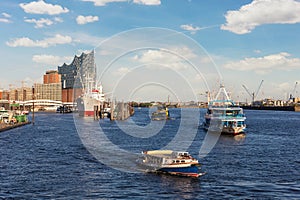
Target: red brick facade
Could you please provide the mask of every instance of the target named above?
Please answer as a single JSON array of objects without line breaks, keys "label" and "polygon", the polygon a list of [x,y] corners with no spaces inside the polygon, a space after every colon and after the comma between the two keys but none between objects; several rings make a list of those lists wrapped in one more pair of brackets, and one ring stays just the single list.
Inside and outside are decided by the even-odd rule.
[{"label": "red brick facade", "polygon": [[43,82],[44,84],[59,83],[61,82],[61,75],[57,73],[59,72],[55,70],[49,70],[51,71],[47,71],[45,75],[43,77]]},{"label": "red brick facade", "polygon": [[75,102],[77,98],[81,96],[82,94],[82,89],[76,88],[78,89],[73,88],[75,89],[62,89],[62,102]]}]

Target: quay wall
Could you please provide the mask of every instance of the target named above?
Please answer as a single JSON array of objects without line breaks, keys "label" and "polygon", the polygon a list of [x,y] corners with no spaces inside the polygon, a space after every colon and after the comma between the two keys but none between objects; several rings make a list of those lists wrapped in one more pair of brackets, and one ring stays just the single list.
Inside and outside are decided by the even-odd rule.
[{"label": "quay wall", "polygon": [[28,121],[26,122],[19,122],[15,124],[5,124],[1,123],[0,126],[0,132],[1,132],[15,128],[26,125],[32,123]]},{"label": "quay wall", "polygon": [[295,106],[241,106],[242,108],[248,110],[246,109],[253,110],[268,110],[283,111],[295,111]]}]

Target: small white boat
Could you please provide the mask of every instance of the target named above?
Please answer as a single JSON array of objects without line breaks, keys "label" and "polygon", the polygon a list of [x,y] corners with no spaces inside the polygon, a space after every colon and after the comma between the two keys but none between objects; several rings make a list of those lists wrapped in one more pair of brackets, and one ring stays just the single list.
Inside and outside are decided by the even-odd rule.
[{"label": "small white boat", "polygon": [[167,107],[164,107],[160,106],[162,107],[157,107],[157,110],[152,113],[151,116],[151,120],[166,120],[170,118],[169,111]]},{"label": "small white boat", "polygon": [[142,159],[138,160],[139,164],[148,172],[166,173],[167,174],[183,176],[194,177],[198,177],[204,174],[199,172],[200,168],[200,165],[198,160],[194,158],[187,152],[180,152],[169,150],[152,150],[150,151],[143,151],[142,154]]}]

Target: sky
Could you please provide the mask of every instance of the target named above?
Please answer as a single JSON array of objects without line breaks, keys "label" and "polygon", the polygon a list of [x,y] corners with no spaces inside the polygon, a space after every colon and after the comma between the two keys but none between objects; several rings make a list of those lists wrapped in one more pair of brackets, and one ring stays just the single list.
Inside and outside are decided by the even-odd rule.
[{"label": "sky", "polygon": [[[245,85],[250,93],[258,91],[256,99],[269,98],[287,100],[289,94],[294,92],[293,96],[300,96],[300,90],[296,83],[300,81],[300,0],[213,0],[207,1],[193,0],[23,0],[0,0],[0,49],[1,53],[0,78],[0,88],[5,89],[12,87],[31,86],[36,82],[41,82],[43,74],[48,70],[56,69],[64,63],[70,64],[75,56],[95,49],[95,58],[99,81],[103,86],[105,93],[113,98],[142,101],[151,100],[164,100],[168,98],[172,101],[206,100],[206,91],[216,93],[220,84],[224,84],[231,97],[237,101],[250,101],[251,97],[241,85]],[[259,86],[263,79],[263,84],[258,92]]]}]

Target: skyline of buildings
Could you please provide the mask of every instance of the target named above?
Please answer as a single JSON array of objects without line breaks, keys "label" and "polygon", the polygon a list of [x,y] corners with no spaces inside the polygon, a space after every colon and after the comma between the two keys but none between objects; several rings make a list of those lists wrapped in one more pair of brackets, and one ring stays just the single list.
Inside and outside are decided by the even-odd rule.
[{"label": "skyline of buildings", "polygon": [[[32,100],[32,88],[35,87],[35,99],[39,100],[44,99],[66,102],[75,102],[77,98],[81,96],[84,92],[91,88],[96,86],[96,76],[97,78],[94,55],[94,50],[89,53],[83,53],[79,56],[75,55],[73,61],[69,64],[64,63],[56,69],[47,70],[43,76],[43,83],[34,83],[32,87],[24,86],[24,82],[22,80],[22,87],[13,87],[13,84],[10,84],[10,88],[7,90],[0,90],[0,100],[21,101],[25,101]],[[281,99],[277,99],[263,98],[260,100],[249,103],[246,99],[246,102],[238,101],[241,103],[257,105],[270,105],[281,106],[286,105],[292,103],[296,103],[300,101],[300,97],[295,97],[288,100]],[[89,81],[92,80],[93,85],[88,85]]]},{"label": "skyline of buildings", "polygon": [[0,100],[19,101],[27,101],[33,99],[33,87],[35,90],[35,99],[39,100],[43,99],[66,102],[75,102],[77,98],[83,94],[84,88],[88,87],[87,83],[91,78],[96,83],[96,74],[94,56],[94,50],[89,53],[83,53],[79,56],[75,55],[73,61],[69,64],[64,63],[63,65],[57,67],[57,70],[51,69],[52,70],[47,70],[43,76],[43,83],[35,83],[30,87],[26,87],[22,85],[22,87],[12,87],[13,85],[7,90],[0,90]]}]

